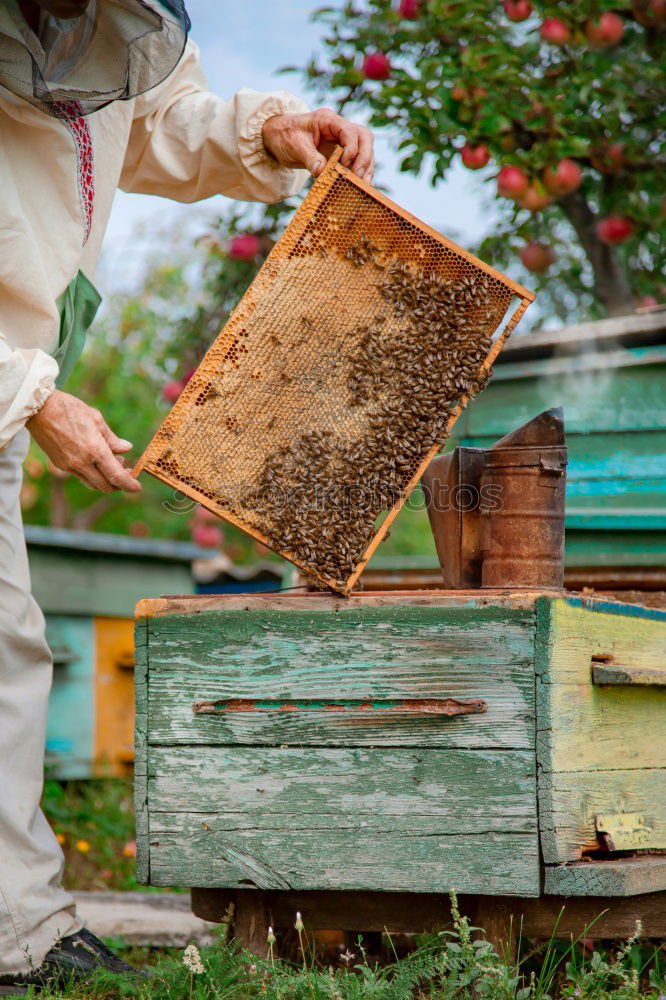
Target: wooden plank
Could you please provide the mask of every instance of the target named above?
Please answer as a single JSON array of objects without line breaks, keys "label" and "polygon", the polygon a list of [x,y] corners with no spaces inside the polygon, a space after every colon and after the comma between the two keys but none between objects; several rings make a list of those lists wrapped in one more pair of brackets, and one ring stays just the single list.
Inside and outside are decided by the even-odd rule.
[{"label": "wooden plank", "polygon": [[565,541],[565,566],[570,567],[596,567],[594,566],[653,568],[662,569],[666,564],[666,531],[651,531],[645,519],[642,523],[645,530],[633,530],[627,531],[605,530],[575,531],[567,529]]},{"label": "wooden plank", "polygon": [[194,590],[189,564],[161,559],[138,559],[134,557],[95,552],[41,547],[34,546],[28,549],[34,597],[45,613],[102,616],[133,617],[135,603],[144,597],[157,596],[167,591],[190,593]]},{"label": "wooden plank", "polygon": [[134,774],[134,797],[137,853],[136,864],[136,880],[141,884],[150,884],[150,861],[147,756],[147,721],[149,650],[146,621],[138,621],[135,626],[134,640],[135,648],[135,666],[134,671],[135,693],[135,751]]},{"label": "wooden plank", "polygon": [[615,369],[612,379],[588,375],[582,368],[578,377],[573,373],[535,378],[493,382],[467,408],[457,422],[455,438],[489,436],[497,439],[543,410],[556,406],[564,406],[567,433],[583,433],[640,430],[662,430],[666,424],[666,397],[663,391],[664,364]]},{"label": "wooden plank", "polygon": [[550,349],[554,352],[570,349],[578,356],[579,364],[583,365],[588,354],[596,355],[600,349],[600,343],[625,342],[631,343],[632,339],[644,337],[648,335],[658,343],[663,343],[666,333],[666,314],[662,311],[641,314],[632,314],[576,324],[557,329],[539,330],[513,338],[505,348],[504,356],[519,355],[527,351]]},{"label": "wooden plank", "polygon": [[242,611],[267,612],[275,610],[288,610],[338,613],[343,610],[348,612],[373,608],[394,608],[398,607],[454,609],[459,608],[476,609],[491,608],[515,610],[534,610],[537,597],[541,594],[560,596],[560,591],[527,591],[487,590],[449,591],[443,590],[421,592],[405,591],[354,594],[346,598],[323,592],[295,595],[280,593],[261,596],[255,594],[237,595],[176,595],[138,601],[134,615],[139,618],[158,618],[173,615],[199,615],[206,611]]},{"label": "wooden plank", "polygon": [[545,895],[537,899],[512,900],[516,920],[522,921],[524,936],[548,939],[553,935],[558,938],[625,939],[635,933],[637,920],[642,924],[642,939],[653,939],[661,942],[666,936],[666,893],[657,891],[628,897],[594,896],[569,897]]},{"label": "wooden plank", "polygon": [[528,751],[511,751],[309,750],[274,748],[209,748],[205,754],[198,748],[154,748],[149,749],[149,784],[152,884],[274,888],[342,888],[431,890],[444,885],[469,892],[491,883],[494,891],[535,892],[539,889],[533,754]]},{"label": "wooden plank", "polygon": [[278,889],[366,889],[384,891],[441,891],[482,892],[531,896],[539,893],[539,859],[535,835],[510,833],[447,834],[434,830],[411,831],[407,829],[366,830],[360,823],[346,830],[335,826],[335,817],[311,818],[307,823],[286,831],[270,826],[271,817],[221,815],[217,813],[151,813],[151,885],[173,886]]},{"label": "wooden plank", "polygon": [[255,891],[243,891],[236,893],[235,913],[233,925],[234,937],[238,947],[262,958],[268,958],[268,932],[271,922],[266,893]]},{"label": "wooden plank", "polygon": [[362,822],[364,829],[382,831],[396,824],[402,829],[471,834],[509,830],[522,834],[536,831],[536,812],[534,758],[530,751],[412,750],[318,749],[211,747],[204,752],[197,747],[149,748],[149,797],[151,813],[189,812],[221,813],[215,826],[228,824],[230,814],[239,814],[241,824],[255,821],[263,826],[297,830],[312,820],[334,828],[353,829]]},{"label": "wooden plank", "polygon": [[[522,936],[548,939],[553,935],[558,938],[626,938],[635,932],[636,919],[643,924],[643,938],[666,939],[666,891],[626,898],[610,897],[565,897],[549,895],[536,898],[459,896],[459,908],[480,927],[479,913],[491,904],[502,903],[513,915],[514,927],[522,927]],[[445,893],[310,891],[269,891],[262,894],[274,927],[291,927],[295,912],[301,912],[307,927],[314,929],[349,929],[352,922],[359,931],[387,930],[391,934],[429,932],[450,926],[450,899]],[[213,921],[223,921],[229,904],[242,894],[251,894],[252,890],[231,891],[219,889],[193,888],[192,893],[192,909],[201,918]]]},{"label": "wooden plank", "polygon": [[638,857],[589,862],[583,861],[565,865],[545,867],[545,892],[565,896],[630,896],[648,893],[654,893],[666,890],[666,857],[653,855]]},{"label": "wooden plank", "polygon": [[[485,607],[481,609],[395,606],[343,607],[332,613],[313,601],[305,611],[302,598],[298,610],[205,611],[198,615],[175,615],[149,620],[151,667],[149,741],[154,744],[260,744],[509,747],[527,748],[534,746],[533,615],[531,611]],[[486,701],[486,713],[448,718],[384,710],[369,716],[357,703],[392,700],[447,698]],[[277,712],[239,711],[217,715],[194,714],[193,703],[220,699],[290,701],[294,710]],[[320,701],[340,700],[340,677],[344,675],[343,701],[354,702],[345,711],[329,711]]]},{"label": "wooden plank", "polygon": [[601,771],[539,772],[540,832],[544,863],[581,859],[582,847],[597,843],[596,817],[601,814],[615,812],[641,813],[649,817],[652,829],[650,841],[642,846],[654,848],[666,848],[666,797],[659,792],[666,787],[666,769],[633,768]]},{"label": "wooden plank", "polygon": [[95,661],[94,629],[92,618],[80,616],[49,615],[46,620],[46,637],[54,656],[55,664],[47,718],[45,764],[48,776],[61,779],[86,779],[92,777],[95,715],[95,688],[94,683]]},{"label": "wooden plank", "polygon": [[664,365],[666,361],[666,347],[662,345],[656,345],[632,348],[623,348],[590,354],[583,361],[579,355],[541,358],[520,358],[511,363],[509,359],[495,370],[494,382],[534,379],[546,379],[564,375],[580,377],[582,370],[587,375],[601,379],[615,376],[618,369],[631,367]]},{"label": "wooden plank", "polygon": [[666,645],[666,614],[654,610],[571,598],[539,601],[535,650],[537,682],[537,745],[539,814],[543,854],[547,862],[563,862],[580,856],[582,847],[597,840],[591,823],[593,814],[644,810],[650,798],[654,805],[647,811],[662,824],[666,803],[658,781],[666,767],[666,742],[657,736],[666,730],[666,689],[642,687],[599,687],[591,684],[592,657],[607,658],[646,670],[662,666]]},{"label": "wooden plank", "polygon": [[594,663],[592,669],[593,683],[597,685],[646,686],[666,686],[666,648],[664,654],[664,667],[660,669],[609,662],[605,663]]},{"label": "wooden plank", "polygon": [[95,745],[94,749],[95,771],[96,776],[126,776],[131,773],[134,754],[134,624],[131,618],[97,618],[95,622],[96,664],[95,681],[96,703]]},{"label": "wooden plank", "polygon": [[[642,431],[584,433],[570,431],[567,425],[568,464],[567,469],[567,491],[569,500],[584,492],[576,484],[591,483],[588,492],[593,494],[598,483],[599,489],[608,481],[614,482],[617,494],[631,493],[639,489],[641,483],[650,480],[660,484],[660,493],[666,486],[666,433],[663,429]],[[456,444],[471,448],[488,448],[495,443],[496,438],[492,435],[460,438],[454,435]],[[493,392],[491,387],[484,392]]]},{"label": "wooden plank", "polygon": [[537,753],[544,769],[558,773],[581,770],[598,771],[633,768],[662,768],[666,766],[666,740],[662,739],[666,728],[666,691],[662,688],[551,684],[540,681],[537,688],[537,703],[543,704],[537,729]]}]

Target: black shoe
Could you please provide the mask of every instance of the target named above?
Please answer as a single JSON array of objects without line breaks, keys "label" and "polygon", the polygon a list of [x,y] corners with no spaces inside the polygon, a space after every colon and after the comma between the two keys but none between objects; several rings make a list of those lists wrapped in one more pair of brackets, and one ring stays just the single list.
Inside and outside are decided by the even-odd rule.
[{"label": "black shoe", "polygon": [[18,996],[25,995],[29,986],[33,986],[38,989],[48,984],[64,986],[71,981],[83,981],[98,970],[105,969],[114,973],[140,977],[141,973],[121,959],[100,940],[88,930],[84,928],[78,932],[61,938],[48,953],[40,967],[26,974],[6,975],[0,977],[0,996]]}]

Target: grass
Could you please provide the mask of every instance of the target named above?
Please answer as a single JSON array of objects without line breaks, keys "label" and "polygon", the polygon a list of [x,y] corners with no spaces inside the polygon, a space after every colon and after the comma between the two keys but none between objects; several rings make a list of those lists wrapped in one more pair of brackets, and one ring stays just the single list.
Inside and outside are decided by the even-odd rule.
[{"label": "grass", "polygon": [[[385,935],[381,958],[366,955],[361,944],[342,955],[331,947],[316,949],[298,921],[288,936],[266,944],[265,960],[243,953],[221,936],[219,945],[200,951],[201,972],[188,968],[177,950],[126,949],[121,941],[107,942],[133,965],[155,971],[152,979],[135,982],[104,974],[85,984],[39,993],[41,1000],[248,1000],[534,1000],[636,1000],[666,1000],[666,975],[659,951],[635,939],[595,950],[584,934],[577,942],[551,941],[532,948],[530,942],[521,942],[521,962],[514,967],[497,954],[459,912],[452,896],[453,930],[416,939],[416,947]],[[42,807],[61,841],[67,860],[65,883],[69,889],[147,890],[135,881],[134,820],[131,779],[102,779],[77,782],[46,781]]]},{"label": "grass", "polygon": [[42,807],[61,844],[66,860],[64,883],[68,890],[127,891],[161,891],[139,885],[135,878],[135,862],[136,852],[132,778],[111,778],[82,781],[45,780]]},{"label": "grass", "polygon": [[[160,955],[148,980],[132,981],[105,973],[85,984],[39,993],[41,1000],[242,1000],[574,1000],[666,1000],[666,977],[659,963],[659,951],[638,944],[636,936],[613,950],[591,951],[578,942],[547,942],[539,953],[529,953],[517,967],[509,965],[458,911],[454,893],[452,897],[453,930],[420,937],[415,949],[382,965],[366,957],[362,944],[325,962],[319,959],[297,918],[297,953],[294,962],[277,957],[271,934],[267,941],[266,958],[257,958],[223,940],[216,946],[199,950],[191,944],[181,955],[174,952]],[[145,965],[146,953],[125,956]]]}]

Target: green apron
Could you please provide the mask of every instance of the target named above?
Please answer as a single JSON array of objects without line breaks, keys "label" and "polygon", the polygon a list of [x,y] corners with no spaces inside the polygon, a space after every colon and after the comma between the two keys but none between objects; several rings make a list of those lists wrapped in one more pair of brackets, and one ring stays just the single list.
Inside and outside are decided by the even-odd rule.
[{"label": "green apron", "polygon": [[61,389],[71,373],[83,350],[87,332],[93,321],[101,302],[100,294],[84,273],[81,270],[55,302],[60,315],[60,329],[58,346],[52,355],[59,365],[59,374],[56,381],[56,388]]}]

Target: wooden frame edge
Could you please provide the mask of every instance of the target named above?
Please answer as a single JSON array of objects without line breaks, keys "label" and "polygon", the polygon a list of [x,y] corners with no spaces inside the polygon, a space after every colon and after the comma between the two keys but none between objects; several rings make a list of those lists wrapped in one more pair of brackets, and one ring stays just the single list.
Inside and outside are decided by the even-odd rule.
[{"label": "wooden frame edge", "polygon": [[[318,207],[331,190],[331,175],[342,176],[391,211],[508,287],[521,301],[494,342],[478,373],[482,376],[492,366],[502,347],[530,304],[535,300],[535,294],[508,278],[407,211],[338,162],[344,150],[337,145],[326,165],[286,228],[281,239],[293,245],[299,239]],[[144,471],[204,506],[221,519],[237,527],[274,551],[266,534],[231,514],[209,507],[209,499],[198,490],[160,470],[159,476],[150,466],[156,438],[175,413],[189,404],[190,397],[198,392],[198,385],[209,376],[198,373],[223,330],[230,324],[243,320],[243,304],[248,309],[257,291],[257,282],[270,274],[270,263],[277,244],[267,257],[255,278],[204,356],[197,371],[182,394],[165,417],[131,471],[135,479]],[[285,550],[276,553],[335,593],[345,597],[349,595],[391,525],[417,485],[425,469],[442,447],[437,443],[427,454],[405,488],[404,494],[388,512],[360,559],[354,571],[341,588],[337,582],[321,576],[288,555]],[[470,401],[472,393],[467,393],[451,414],[446,427],[446,438],[450,435],[453,425]],[[318,189],[320,194],[318,198],[312,196]]]}]

